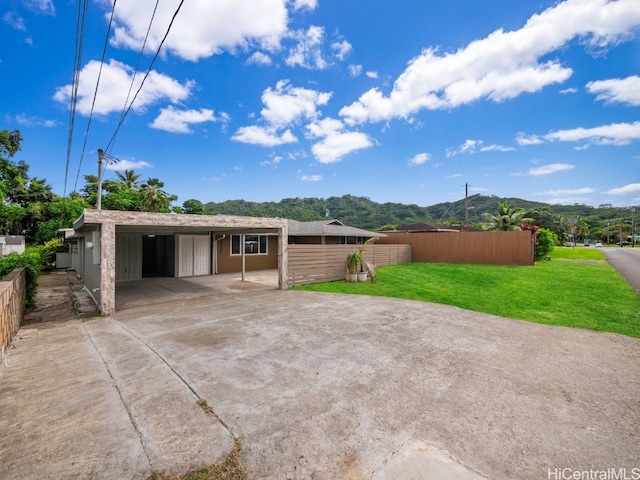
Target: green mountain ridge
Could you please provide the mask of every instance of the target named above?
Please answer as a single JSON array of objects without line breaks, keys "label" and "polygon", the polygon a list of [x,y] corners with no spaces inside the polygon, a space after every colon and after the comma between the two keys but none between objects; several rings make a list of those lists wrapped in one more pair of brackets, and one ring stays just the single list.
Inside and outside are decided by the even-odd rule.
[{"label": "green mountain ridge", "polygon": [[[250,216],[279,217],[302,221],[321,220],[325,218],[337,219],[348,225],[370,230],[376,230],[394,227],[401,224],[422,222],[451,225],[464,223],[465,213],[465,199],[422,207],[415,204],[388,203],[377,203],[366,197],[346,195],[341,197],[317,198],[286,198],[278,202],[251,202],[243,200],[229,200],[222,202],[209,202],[204,205],[204,213]],[[581,218],[593,224],[600,224],[606,226],[607,222],[613,225],[621,220],[630,223],[632,214],[628,208],[615,208],[609,205],[603,205],[597,208],[585,205],[555,205],[516,198],[507,198],[477,194],[468,197],[469,221],[473,226],[482,223],[484,213],[496,214],[499,202],[507,201],[510,206],[543,215],[561,217],[569,222],[569,218]]]}]

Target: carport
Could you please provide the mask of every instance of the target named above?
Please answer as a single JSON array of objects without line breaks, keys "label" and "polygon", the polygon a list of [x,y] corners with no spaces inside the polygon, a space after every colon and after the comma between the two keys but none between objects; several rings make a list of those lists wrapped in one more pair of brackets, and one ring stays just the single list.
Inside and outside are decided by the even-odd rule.
[{"label": "carport", "polygon": [[[287,289],[287,221],[279,218],[246,217],[223,215],[195,215],[99,210],[85,210],[82,216],[75,222],[73,239],[78,243],[77,254],[78,271],[87,290],[94,299],[103,315],[112,315],[115,311],[116,281],[138,280],[148,276],[173,277],[186,277],[216,274],[216,243],[227,235],[240,235],[244,244],[244,235],[277,235],[278,289]],[[245,254],[243,249],[241,253],[240,279],[245,280]]]}]

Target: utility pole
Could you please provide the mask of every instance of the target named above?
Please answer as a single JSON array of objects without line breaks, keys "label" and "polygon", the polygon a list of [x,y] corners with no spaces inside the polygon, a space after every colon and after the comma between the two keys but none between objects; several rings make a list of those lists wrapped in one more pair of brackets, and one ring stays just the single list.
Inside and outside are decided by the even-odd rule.
[{"label": "utility pole", "polygon": [[96,209],[101,211],[102,182],[102,165],[104,156],[104,152],[101,148],[97,150],[98,156],[98,185],[97,190]]},{"label": "utility pole", "polygon": [[470,226],[469,221],[469,216],[468,195],[468,183],[465,183],[465,214],[464,227],[468,227]]}]

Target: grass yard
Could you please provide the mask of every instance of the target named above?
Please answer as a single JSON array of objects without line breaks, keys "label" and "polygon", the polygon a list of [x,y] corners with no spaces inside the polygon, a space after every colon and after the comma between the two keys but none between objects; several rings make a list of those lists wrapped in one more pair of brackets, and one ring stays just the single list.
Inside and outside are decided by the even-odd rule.
[{"label": "grass yard", "polygon": [[340,281],[296,287],[303,290],[393,297],[445,304],[506,317],[547,324],[612,332],[640,338],[640,296],[632,288],[604,259],[604,255],[599,250],[582,247],[556,247],[550,261],[522,267],[458,264],[432,264],[414,263],[377,268],[378,283],[352,283]]}]

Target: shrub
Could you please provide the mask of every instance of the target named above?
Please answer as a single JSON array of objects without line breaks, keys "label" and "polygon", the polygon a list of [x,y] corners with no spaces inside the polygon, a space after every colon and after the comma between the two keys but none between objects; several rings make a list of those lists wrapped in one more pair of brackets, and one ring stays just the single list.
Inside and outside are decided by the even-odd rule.
[{"label": "shrub", "polygon": [[26,271],[26,298],[25,303],[28,308],[35,306],[35,294],[37,286],[37,281],[41,268],[41,256],[38,248],[28,247],[22,255],[14,253],[6,257],[0,258],[0,278],[3,278],[17,268],[24,267]]},{"label": "shrub", "polygon": [[545,228],[541,228],[538,232],[536,237],[535,256],[535,261],[545,261],[550,259],[550,255],[554,248],[554,246],[557,242],[558,238],[555,233]]},{"label": "shrub", "polygon": [[40,249],[41,263],[41,270],[47,271],[55,269],[56,253],[57,253],[66,251],[68,247],[64,243],[61,238],[54,238],[54,239],[47,241],[43,246],[35,247]]}]

